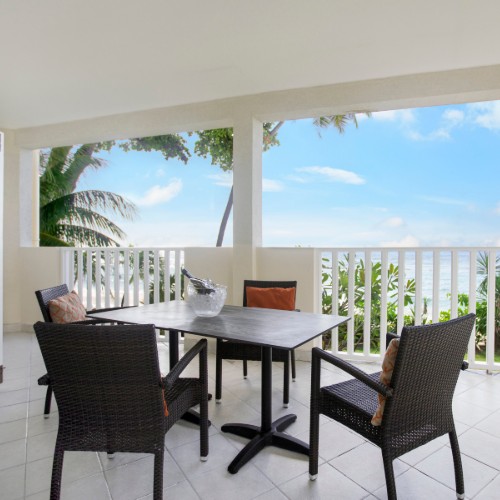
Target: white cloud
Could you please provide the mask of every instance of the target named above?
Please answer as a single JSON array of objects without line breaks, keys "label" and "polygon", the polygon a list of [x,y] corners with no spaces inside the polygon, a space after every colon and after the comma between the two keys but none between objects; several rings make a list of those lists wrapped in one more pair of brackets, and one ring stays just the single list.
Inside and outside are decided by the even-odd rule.
[{"label": "white cloud", "polygon": [[339,182],[349,184],[355,184],[357,185],[366,183],[366,180],[354,172],[346,170],[329,167],[312,166],[308,167],[301,167],[296,169],[297,172],[300,172],[313,174],[317,174],[323,177],[332,182]]},{"label": "white cloud", "polygon": [[402,238],[398,240],[392,241],[382,242],[380,246],[385,247],[411,247],[411,248],[420,246],[420,242],[419,242],[418,238],[415,237],[411,235],[407,235]]},{"label": "white cloud", "polygon": [[443,205],[458,206],[462,206],[472,210],[476,207],[474,204],[463,200],[446,197],[432,196],[423,195],[423,196],[418,197],[422,200],[428,202],[435,203]]},{"label": "white cloud", "polygon": [[463,122],[465,117],[465,115],[463,111],[458,109],[446,109],[443,113],[442,117],[444,121],[451,125],[455,126]]},{"label": "white cloud", "polygon": [[263,192],[279,192],[284,190],[284,186],[282,182],[275,180],[264,178],[263,179],[263,184],[262,188]]},{"label": "white cloud", "polygon": [[393,110],[378,112],[374,112],[372,115],[373,119],[380,121],[384,121],[399,122],[405,124],[413,123],[416,119],[415,115],[414,110],[410,109],[404,109],[402,110]]},{"label": "white cloud", "polygon": [[[233,184],[233,173],[229,171],[230,172],[222,172],[208,175],[207,177],[213,180],[215,185],[231,188]],[[263,178],[262,183],[262,190],[265,192],[278,192],[284,190],[284,186],[282,182],[275,180]]]},{"label": "white cloud", "polygon": [[302,176],[291,174],[293,175],[288,175],[287,174],[286,179],[300,184],[305,184],[311,181]]},{"label": "white cloud", "polygon": [[493,101],[491,102],[476,103],[468,105],[468,109],[471,110],[474,116],[473,121],[480,126],[492,130],[500,130],[500,101]]},{"label": "white cloud", "polygon": [[383,222],[383,225],[387,227],[400,227],[405,224],[403,218],[399,217],[391,217]]},{"label": "white cloud", "polygon": [[228,171],[229,172],[220,172],[215,174],[211,174],[207,176],[208,178],[213,180],[215,185],[221,186],[224,187],[232,187],[233,183],[233,176],[232,172]]},{"label": "white cloud", "polygon": [[145,195],[139,198],[135,197],[129,197],[139,206],[151,206],[166,203],[173,199],[181,192],[183,185],[181,179],[177,179],[173,178],[166,186],[155,185],[146,192]]}]

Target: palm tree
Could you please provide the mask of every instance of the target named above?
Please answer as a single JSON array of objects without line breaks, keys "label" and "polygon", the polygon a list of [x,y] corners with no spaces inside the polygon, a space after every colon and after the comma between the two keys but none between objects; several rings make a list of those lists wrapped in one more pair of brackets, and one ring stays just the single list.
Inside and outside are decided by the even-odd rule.
[{"label": "palm tree", "polygon": [[[232,138],[232,129],[219,129],[203,132],[198,132],[200,139],[199,144],[204,144],[204,149],[197,145],[195,152],[201,156],[206,157],[209,152],[212,156],[212,164],[218,164],[224,171],[231,170],[233,166],[232,161],[232,153],[233,149]],[[357,128],[359,124],[355,113],[348,113],[344,114],[325,116],[313,120],[313,125],[318,128],[318,131],[321,137],[320,129],[330,128],[332,127],[337,130],[340,134],[344,133],[348,124],[352,122]],[[264,123],[263,130],[263,150],[265,151],[274,145],[278,145],[277,134],[285,121],[271,123]],[[233,188],[232,186],[221,222],[217,239],[216,246],[221,247],[223,241],[227,224],[233,205]],[[213,142],[204,141],[203,133],[207,133]],[[369,112],[364,114],[371,116]],[[213,141],[214,136],[217,140]]]},{"label": "palm tree", "polygon": [[104,214],[110,212],[130,220],[137,214],[135,205],[121,196],[111,192],[95,190],[75,191],[78,180],[86,168],[103,168],[105,161],[93,155],[100,150],[110,148],[108,143],[82,144],[73,152],[73,147],[58,147],[40,153],[40,246],[118,246],[116,239],[122,239],[127,235]]}]

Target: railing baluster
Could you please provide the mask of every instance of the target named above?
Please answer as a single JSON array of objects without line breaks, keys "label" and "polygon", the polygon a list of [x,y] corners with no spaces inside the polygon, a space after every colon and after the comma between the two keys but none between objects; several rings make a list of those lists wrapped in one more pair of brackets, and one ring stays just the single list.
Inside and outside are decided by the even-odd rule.
[{"label": "railing baluster", "polygon": [[104,273],[105,271],[104,279],[105,283],[104,290],[104,296],[105,308],[111,307],[110,304],[110,252],[108,248],[104,250]]},{"label": "railing baluster", "polygon": [[165,303],[170,301],[170,250],[165,248],[164,251],[164,271],[165,281],[164,285],[165,289],[164,299]]},{"label": "railing baluster", "polygon": [[[469,300],[468,313],[476,313],[477,287],[477,254],[475,250],[470,251],[469,266]],[[475,339],[475,333],[476,327],[475,325],[469,341],[468,348],[468,360],[473,366],[476,362],[475,357],[475,348],[476,344]]]},{"label": "railing baluster", "polygon": [[143,282],[144,304],[146,305],[150,303],[149,286],[150,280],[149,267],[149,263],[150,253],[149,249],[144,249],[143,254],[144,271]]},{"label": "railing baluster", "polygon": [[175,251],[175,299],[180,301],[182,292],[181,287],[181,251],[177,249]]},{"label": "railing baluster", "polygon": [[415,325],[417,326],[422,324],[422,314],[423,308],[422,304],[423,300],[422,293],[422,251],[417,249],[415,252],[415,316]]},{"label": "railing baluster", "polygon": [[129,289],[129,282],[130,278],[129,274],[130,268],[130,252],[128,248],[124,249],[123,272],[124,291],[123,298],[123,306],[130,306]]},{"label": "railing baluster", "polygon": [[488,253],[488,270],[487,293],[487,328],[486,351],[486,362],[488,370],[492,370],[494,363],[494,347],[495,325],[495,315],[496,309],[495,305],[496,283],[496,251],[491,249]]},{"label": "railing baluster", "polygon": [[[330,255],[330,259],[332,264],[331,274],[332,294],[332,315],[338,315],[339,295],[338,297],[339,289],[339,255],[337,251],[332,251]],[[338,353],[339,349],[338,327],[332,330],[331,335],[331,346],[332,352]]]},{"label": "railing baluster", "polygon": [[405,286],[405,251],[401,249],[398,253],[398,294],[397,317],[397,331],[400,333],[404,325],[404,308]]},{"label": "railing baluster", "polygon": [[372,258],[371,251],[367,250],[365,253],[365,272],[364,303],[365,301],[364,310],[364,317],[363,340],[363,352],[365,356],[370,356],[371,340],[371,303],[372,273]]},{"label": "railing baluster", "polygon": [[[355,275],[355,266],[356,264],[355,259],[356,255],[354,249],[348,253],[348,315],[354,320],[355,300],[355,296],[354,292],[355,288],[355,283],[354,279]],[[350,356],[354,353],[354,321],[349,321],[348,326],[347,351]]]},{"label": "railing baluster", "polygon": [[83,249],[78,249],[77,252],[77,275],[78,289],[78,293],[80,297],[83,297],[83,284],[84,280],[83,275],[84,277],[83,268]]},{"label": "railing baluster", "polygon": [[96,248],[95,253],[95,290],[96,308],[99,309],[101,308],[101,294],[102,290],[101,285],[101,264],[102,266],[101,257],[101,250]]},{"label": "railing baluster", "polygon": [[433,255],[433,284],[432,307],[432,322],[436,324],[439,320],[440,298],[440,259],[441,254],[439,250],[434,250]]},{"label": "railing baluster", "polygon": [[133,253],[134,259],[133,285],[134,289],[134,306],[138,306],[140,302],[139,290],[140,282],[140,271],[139,267],[140,263],[140,252],[134,249]]},{"label": "railing baluster", "polygon": [[121,302],[120,295],[120,252],[117,248],[113,253],[114,257],[114,307],[119,307]]},{"label": "railing baluster", "polygon": [[388,283],[388,251],[385,249],[381,251],[381,300],[380,323],[380,339],[381,353],[385,352],[385,337],[388,332],[387,329],[387,321]]},{"label": "railing baluster", "polygon": [[154,303],[158,303],[160,300],[160,266],[159,251],[158,249],[154,249],[154,295],[153,300],[154,298]]},{"label": "railing baluster", "polygon": [[93,292],[92,294],[93,287],[93,283],[92,260],[92,249],[88,248],[86,251],[86,264],[87,270],[86,293],[86,302],[87,304],[86,309],[90,311],[93,307]]}]

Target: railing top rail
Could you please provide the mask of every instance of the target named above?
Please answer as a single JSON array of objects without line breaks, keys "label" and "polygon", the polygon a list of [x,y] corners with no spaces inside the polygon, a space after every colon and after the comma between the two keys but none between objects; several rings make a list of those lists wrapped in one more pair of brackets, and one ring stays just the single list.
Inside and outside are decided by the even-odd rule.
[{"label": "railing top rail", "polygon": [[314,247],[318,250],[323,251],[358,251],[362,252],[366,251],[375,252],[386,251],[395,252],[399,252],[403,251],[408,252],[416,252],[451,251],[462,251],[466,252],[471,251],[500,251],[500,247],[490,246],[472,246],[468,247],[462,246],[450,246],[446,247]]},{"label": "railing top rail", "polygon": [[131,251],[136,250],[140,251],[149,250],[163,250],[165,249],[173,251],[180,250],[180,251],[185,250],[185,247],[180,247],[170,246],[166,245],[166,246],[137,247],[63,247],[62,250],[65,251],[98,251],[96,250],[105,251],[120,251],[129,250]]}]

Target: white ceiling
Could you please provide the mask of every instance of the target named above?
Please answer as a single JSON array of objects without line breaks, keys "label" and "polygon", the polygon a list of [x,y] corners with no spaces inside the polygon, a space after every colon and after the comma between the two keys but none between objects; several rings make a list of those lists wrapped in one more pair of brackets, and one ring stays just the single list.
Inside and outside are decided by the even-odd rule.
[{"label": "white ceiling", "polygon": [[0,127],[16,129],[116,114],[274,91],[396,76],[500,64],[500,1],[489,0],[283,0],[0,0]]}]

